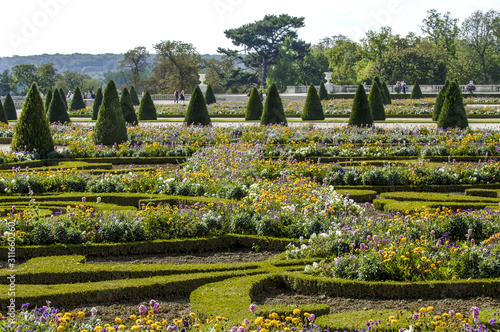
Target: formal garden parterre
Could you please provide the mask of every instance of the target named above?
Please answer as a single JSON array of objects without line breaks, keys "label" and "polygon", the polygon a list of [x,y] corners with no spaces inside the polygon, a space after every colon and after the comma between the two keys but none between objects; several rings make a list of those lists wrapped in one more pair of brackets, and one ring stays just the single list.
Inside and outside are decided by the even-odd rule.
[{"label": "formal garden parterre", "polygon": [[[500,239],[500,169],[497,158],[500,153],[500,135],[497,130],[441,129],[426,126],[394,129],[350,127],[320,128],[310,124],[292,128],[280,125],[215,127],[178,125],[127,126],[127,141],[108,145],[94,143],[94,127],[75,124],[51,124],[50,134],[57,148],[40,161],[39,150],[2,152],[0,172],[2,255],[8,257],[10,243],[16,244],[16,324],[11,320],[0,321],[8,329],[41,330],[202,330],[319,330],[397,330],[410,328],[421,331],[470,329],[498,330],[496,308],[473,308],[468,312],[434,312],[432,307],[340,313],[331,313],[328,305],[254,305],[254,299],[274,289],[286,289],[299,294],[378,299],[424,299],[430,302],[444,298],[499,297],[500,254],[497,246]],[[165,264],[86,264],[86,258],[241,250],[274,250],[283,252],[260,262],[179,265]],[[61,308],[91,303],[106,304],[127,300],[140,301],[177,296],[190,296],[192,314],[167,322],[159,318],[160,304],[152,300],[149,312],[145,305],[110,322],[101,322],[96,313],[60,312],[46,300]],[[9,266],[4,265],[0,301],[5,308],[9,305]],[[400,108],[425,105],[432,114],[432,101],[403,101]],[[14,125],[2,125],[1,134],[6,143],[14,136]]]}]

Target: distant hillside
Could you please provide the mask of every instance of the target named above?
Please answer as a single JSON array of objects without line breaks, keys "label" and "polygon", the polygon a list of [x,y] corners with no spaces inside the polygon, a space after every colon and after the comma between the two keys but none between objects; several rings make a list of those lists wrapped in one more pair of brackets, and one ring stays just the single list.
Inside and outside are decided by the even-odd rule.
[{"label": "distant hillside", "polygon": [[[119,61],[123,59],[123,54],[113,54],[109,53],[103,54],[87,54],[76,53],[72,54],[47,54],[27,56],[0,57],[0,72],[20,64],[33,64],[37,67],[45,63],[54,63],[59,73],[69,70],[80,73],[85,73],[93,77],[101,79],[103,78],[103,73],[110,71],[116,71],[119,64]],[[204,60],[205,59],[215,58],[220,59],[221,55],[208,55],[203,55]],[[150,57],[153,58],[154,54]]]}]

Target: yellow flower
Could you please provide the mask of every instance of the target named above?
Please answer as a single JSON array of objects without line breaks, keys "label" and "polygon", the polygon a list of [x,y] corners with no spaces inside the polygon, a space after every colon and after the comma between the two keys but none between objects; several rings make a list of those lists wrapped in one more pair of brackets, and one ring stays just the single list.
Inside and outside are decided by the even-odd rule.
[{"label": "yellow flower", "polygon": [[458,320],[462,320],[463,319],[463,315],[460,313],[456,313],[456,316]]},{"label": "yellow flower", "polygon": [[131,327],[131,330],[135,331],[141,329],[141,326],[137,325],[135,325]]},{"label": "yellow flower", "polygon": [[257,319],[256,317],[255,324],[258,325],[262,325],[262,324],[264,321],[263,317],[258,317]]},{"label": "yellow flower", "polygon": [[134,321],[137,320],[137,316],[133,314],[131,315],[130,315],[129,319],[134,320]]},{"label": "yellow flower", "polygon": [[102,326],[96,326],[94,329],[94,331],[99,332],[101,332],[102,328],[103,330]]},{"label": "yellow flower", "polygon": [[217,329],[221,327],[220,326],[219,324],[215,324],[214,327],[215,328]]},{"label": "yellow flower", "polygon": [[294,309],[293,311],[293,315],[300,315],[301,311],[300,309]]},{"label": "yellow flower", "polygon": [[80,310],[77,314],[78,319],[79,318],[83,318],[85,315],[85,313],[81,311]]},{"label": "yellow flower", "polygon": [[423,307],[421,309],[420,307],[420,312],[424,313],[427,312],[427,309]]},{"label": "yellow flower", "polygon": [[117,324],[121,324],[122,322],[121,318],[117,317],[115,319],[115,323]]},{"label": "yellow flower", "polygon": [[196,314],[192,312],[193,313],[188,314],[192,317],[195,317],[196,315]]}]

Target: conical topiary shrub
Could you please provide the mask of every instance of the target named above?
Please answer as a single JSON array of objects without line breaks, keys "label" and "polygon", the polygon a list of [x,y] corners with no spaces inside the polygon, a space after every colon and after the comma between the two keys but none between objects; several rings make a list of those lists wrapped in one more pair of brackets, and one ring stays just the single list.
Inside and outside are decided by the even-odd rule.
[{"label": "conical topiary shrub", "polygon": [[382,84],[382,92],[385,97],[384,100],[384,104],[387,105],[392,104],[391,95],[390,97],[390,92],[385,81]]},{"label": "conical topiary shrub", "polygon": [[355,126],[364,127],[373,125],[373,121],[372,112],[366,94],[364,87],[360,84],[357,89],[353,102],[353,104],[350,116],[348,123],[351,126]]},{"label": "conical topiary shrub", "polygon": [[454,81],[450,83],[445,95],[445,98],[441,112],[437,123],[438,127],[445,129],[450,128],[464,128],[468,127],[468,122],[465,110],[463,103],[463,97],[459,85]]},{"label": "conical topiary shrub", "polygon": [[[378,85],[379,89],[381,93],[381,96],[383,105],[387,104],[386,103],[386,97],[382,90],[382,84],[379,77],[377,76],[376,75],[374,79],[374,83],[372,83],[372,85],[375,84],[375,81]],[[373,113],[373,108],[372,111]],[[374,120],[376,120],[375,118]]]},{"label": "conical topiary shrub", "polygon": [[14,102],[13,101],[11,95],[10,97],[10,93],[7,93],[7,94],[4,101],[3,108],[8,120],[17,120],[17,114]]},{"label": "conical topiary shrub", "polygon": [[0,122],[7,124],[8,124],[8,120],[5,112],[3,107],[1,103],[0,104]]},{"label": "conical topiary shrub", "polygon": [[321,101],[318,94],[316,89],[313,84],[310,84],[304,106],[301,116],[302,120],[324,120],[325,118]]},{"label": "conical topiary shrub", "polygon": [[379,84],[378,82],[374,80],[373,84],[372,84],[368,98],[368,99],[370,106],[372,112],[373,120],[382,120],[382,121],[386,119],[385,113],[384,102],[383,104],[382,92]]},{"label": "conical topiary shrub", "polygon": [[419,85],[418,80],[417,80],[414,85],[412,92],[410,96],[411,99],[418,99],[422,98],[422,93]]},{"label": "conical topiary shrub", "polygon": [[73,97],[70,103],[69,110],[73,111],[81,109],[86,108],[86,105],[84,101],[79,87],[76,87],[74,92]]},{"label": "conical topiary shrub", "polygon": [[134,106],[139,106],[140,104],[140,102],[138,96],[134,87],[133,85],[130,90],[130,95]]},{"label": "conical topiary shrub", "polygon": [[136,125],[138,124],[138,121],[133,104],[132,99],[129,93],[127,88],[124,88],[120,101],[120,103],[124,118],[126,122],[126,123],[130,123]]},{"label": "conical topiary shrub", "polygon": [[92,120],[97,120],[100,106],[102,102],[103,97],[102,88],[100,87],[97,92],[94,100],[93,105]]},{"label": "conical topiary shrub", "polygon": [[210,124],[211,122],[203,95],[199,86],[196,86],[191,96],[190,102],[186,112],[185,121],[187,125],[201,125],[205,126]]},{"label": "conical topiary shrub", "polygon": [[47,116],[49,123],[59,122],[60,123],[70,123],[70,118],[64,104],[63,98],[60,94],[58,90],[56,89],[51,99],[52,99],[47,111]]},{"label": "conical topiary shrub", "polygon": [[21,114],[15,126],[11,145],[12,151],[31,151],[35,150],[39,154],[41,158],[46,158],[48,153],[54,151],[54,146],[49,125],[44,108],[44,104],[39,92],[37,85],[33,83],[28,93],[23,105]]},{"label": "conical topiary shrub", "polygon": [[432,119],[433,121],[437,121],[439,119],[445,98],[446,92],[449,86],[449,82],[450,81],[446,80],[445,83],[437,95],[433,110]]},{"label": "conical topiary shrub", "polygon": [[278,90],[274,82],[269,89],[265,103],[261,119],[261,124],[264,125],[281,124],[286,126],[287,122],[282,103]]},{"label": "conical topiary shrub", "polygon": [[205,99],[206,104],[209,105],[215,103],[216,103],[216,99],[212,88],[210,84],[210,82],[207,87],[207,89],[204,97]]},{"label": "conical topiary shrub", "polygon": [[320,100],[328,100],[329,98],[329,96],[324,83],[325,82],[321,81],[319,89],[319,96]]},{"label": "conical topiary shrub", "polygon": [[245,116],[245,120],[260,120],[262,115],[263,107],[263,105],[257,89],[256,87],[253,87],[249,99],[246,110]]},{"label": "conical topiary shrub", "polygon": [[48,108],[49,108],[52,97],[53,94],[51,89],[49,89],[46,95],[45,104],[45,108],[46,112],[48,112]]},{"label": "conical topiary shrub", "polygon": [[139,120],[157,120],[157,114],[155,106],[150,94],[148,90],[146,90],[146,91],[142,98],[141,98],[139,110],[138,112],[138,116]]},{"label": "conical topiary shrub", "polygon": [[113,80],[110,80],[107,85],[104,93],[102,103],[100,107],[93,135],[93,140],[94,144],[112,145],[121,143],[127,141],[128,138],[126,125],[121,108],[117,91],[116,86]]},{"label": "conical topiary shrub", "polygon": [[63,98],[64,104],[65,104],[65,108],[68,109],[67,99],[66,96],[67,96],[62,88],[59,88],[59,91],[60,93]]}]

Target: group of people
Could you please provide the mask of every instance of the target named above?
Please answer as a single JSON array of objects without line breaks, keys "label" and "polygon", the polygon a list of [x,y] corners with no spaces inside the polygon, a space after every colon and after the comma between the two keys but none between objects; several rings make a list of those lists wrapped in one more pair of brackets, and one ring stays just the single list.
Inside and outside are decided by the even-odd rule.
[{"label": "group of people", "polygon": [[[95,99],[96,95],[94,91],[92,90],[93,91],[88,90],[90,91],[84,92],[83,97],[83,99]],[[73,98],[74,94],[71,90],[67,92],[66,98],[71,100]]]},{"label": "group of people", "polygon": [[398,93],[402,92],[405,93],[406,93],[407,87],[407,85],[405,81],[404,80],[402,81],[397,81],[396,85],[394,86],[394,90]]},{"label": "group of people", "polygon": [[179,100],[181,100],[183,104],[185,100],[185,98],[184,90],[179,91],[177,88],[174,93],[174,103],[179,103]]}]

